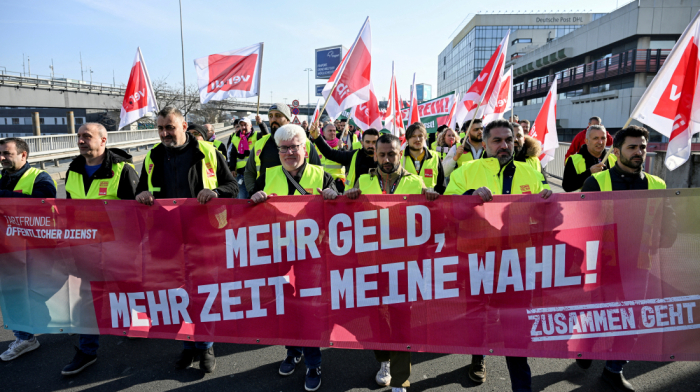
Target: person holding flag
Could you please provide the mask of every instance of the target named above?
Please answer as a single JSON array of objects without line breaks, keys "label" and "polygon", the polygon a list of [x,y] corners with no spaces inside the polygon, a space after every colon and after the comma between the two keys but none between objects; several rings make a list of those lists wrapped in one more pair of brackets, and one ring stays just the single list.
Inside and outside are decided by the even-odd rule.
[{"label": "person holding flag", "polygon": [[562,188],[567,192],[572,192],[580,190],[585,180],[593,174],[609,169],[614,166],[617,159],[615,155],[607,153],[605,147],[608,133],[604,126],[600,125],[591,125],[586,132],[586,143],[580,148],[578,153],[570,156],[566,161],[562,183]]},{"label": "person holding flag", "polygon": [[465,124],[465,128],[469,123],[471,126],[469,130],[457,145],[455,149],[449,153],[443,161],[445,175],[449,177],[453,171],[468,162],[481,158],[484,152],[483,145],[483,125],[481,119],[475,119]]},{"label": "person holding flag", "polygon": [[[248,190],[244,183],[244,178],[245,168],[249,160],[252,149],[256,142],[267,134],[267,129],[261,121],[257,121],[264,126],[260,126],[261,132],[253,130],[252,122],[249,118],[245,117],[238,120],[238,130],[232,134],[229,149],[229,166],[233,173],[235,172],[236,178],[239,188],[238,199],[248,199],[249,195]],[[231,167],[233,162],[235,162],[235,167]]]},{"label": "person holding flag", "polygon": [[424,125],[419,121],[408,126],[406,133],[407,147],[402,160],[402,166],[409,172],[418,175],[423,178],[426,187],[430,188],[441,194],[445,191],[445,177],[441,161],[436,151],[431,151],[426,147],[427,135],[427,131]]},{"label": "person holding flag", "polygon": [[[335,186],[338,191],[342,193],[344,191],[346,178],[345,171],[345,167],[341,164],[330,159],[319,152],[318,154],[325,172],[331,175],[335,182]],[[340,147],[340,140],[337,135],[334,125],[329,123],[323,127],[323,131],[322,136],[328,146],[337,152]]]},{"label": "person holding flag", "polygon": [[[107,148],[108,133],[104,126],[98,123],[86,123],[78,131],[78,147],[81,154],[70,163],[66,176],[65,187],[67,199],[128,200],[134,200],[139,177],[133,165],[131,155],[125,151],[117,148]],[[99,345],[99,335],[87,334],[81,334],[79,338],[79,345],[72,361],[62,369],[62,375],[75,375],[96,362]]]}]

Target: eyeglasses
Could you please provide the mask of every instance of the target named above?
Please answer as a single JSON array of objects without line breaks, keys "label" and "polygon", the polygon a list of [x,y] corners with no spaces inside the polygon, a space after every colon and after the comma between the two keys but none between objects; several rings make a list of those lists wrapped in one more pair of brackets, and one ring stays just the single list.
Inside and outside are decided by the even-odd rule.
[{"label": "eyeglasses", "polygon": [[289,152],[290,151],[294,153],[298,151],[302,145],[303,144],[297,144],[299,145],[283,146],[279,146],[277,147],[280,153],[285,154]]}]

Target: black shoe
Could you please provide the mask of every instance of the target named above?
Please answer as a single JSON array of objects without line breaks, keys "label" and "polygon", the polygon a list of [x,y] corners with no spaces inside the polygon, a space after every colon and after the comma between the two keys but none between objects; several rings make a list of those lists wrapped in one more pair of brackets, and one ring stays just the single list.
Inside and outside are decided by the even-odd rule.
[{"label": "black shoe", "polygon": [[183,349],[179,359],[175,364],[176,369],[180,370],[189,368],[192,364],[197,354],[197,349]]},{"label": "black shoe", "polygon": [[214,353],[213,346],[207,349],[199,350],[200,356],[200,360],[199,365],[200,369],[207,373],[211,373],[215,370],[216,366],[216,359]]},{"label": "black shoe", "polygon": [[592,360],[588,359],[576,359],[576,364],[582,369],[589,369],[592,364]]},{"label": "black shoe", "polygon": [[470,379],[476,383],[481,384],[485,382],[485,374],[486,376],[485,367],[485,356],[478,356],[472,355],[472,362],[468,374]]},{"label": "black shoe", "polygon": [[279,371],[279,375],[286,376],[291,375],[294,371],[296,366],[301,360],[301,356],[297,357],[287,356],[280,366]]},{"label": "black shoe", "polygon": [[97,355],[88,355],[76,348],[76,353],[72,361],[68,365],[64,367],[62,371],[62,375],[74,375],[79,373],[89,366],[95,363],[97,359]]},{"label": "black shoe", "polygon": [[602,376],[603,380],[604,380],[617,391],[630,392],[635,391],[635,388],[627,381],[622,373],[614,373],[610,371],[606,368],[604,368]]},{"label": "black shoe", "polygon": [[319,389],[321,385],[321,367],[314,369],[307,369],[305,380],[305,390],[313,392]]}]

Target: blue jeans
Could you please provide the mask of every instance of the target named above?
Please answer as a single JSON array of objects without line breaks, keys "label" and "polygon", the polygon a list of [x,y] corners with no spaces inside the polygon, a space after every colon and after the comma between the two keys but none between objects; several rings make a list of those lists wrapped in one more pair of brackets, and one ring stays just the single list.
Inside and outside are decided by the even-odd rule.
[{"label": "blue jeans", "polygon": [[81,334],[79,338],[79,350],[88,355],[95,356],[99,347],[99,335],[93,335]]},{"label": "blue jeans", "polygon": [[301,356],[303,351],[305,363],[307,369],[316,369],[320,367],[321,363],[322,355],[319,347],[296,347],[286,346],[287,352],[287,356],[297,357]]},{"label": "blue jeans", "polygon": [[[527,357],[516,357],[506,356],[506,361],[509,372],[513,392],[531,392],[531,371],[527,361]],[[483,358],[483,355],[473,355],[473,358]]]},{"label": "blue jeans", "polygon": [[237,174],[236,178],[239,188],[239,192],[237,198],[240,199],[248,199],[249,197],[249,193],[246,188],[244,180],[244,176],[240,174]]},{"label": "blue jeans", "polygon": [[623,366],[629,362],[630,361],[622,360],[607,360],[605,364],[605,368],[611,372],[616,373],[622,373]]},{"label": "blue jeans", "polygon": [[194,349],[205,350],[210,348],[213,346],[213,342],[198,342],[184,341],[184,349]]},{"label": "blue jeans", "polygon": [[14,334],[16,338],[18,338],[22,340],[31,340],[34,336],[33,334],[25,332],[19,331],[13,331]]}]

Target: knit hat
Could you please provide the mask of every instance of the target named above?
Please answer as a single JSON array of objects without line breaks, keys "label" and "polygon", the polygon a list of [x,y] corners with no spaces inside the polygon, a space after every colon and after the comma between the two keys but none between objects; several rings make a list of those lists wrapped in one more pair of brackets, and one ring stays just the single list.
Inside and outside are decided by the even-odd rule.
[{"label": "knit hat", "polygon": [[199,133],[200,133],[204,140],[208,140],[207,131],[206,127],[202,125],[196,124],[190,124],[188,127],[188,132],[190,132],[193,130]]},{"label": "knit hat", "polygon": [[291,121],[291,113],[288,105],[281,103],[276,103],[272,105],[271,105],[269,109],[269,111],[277,111],[284,115],[287,119]]}]

